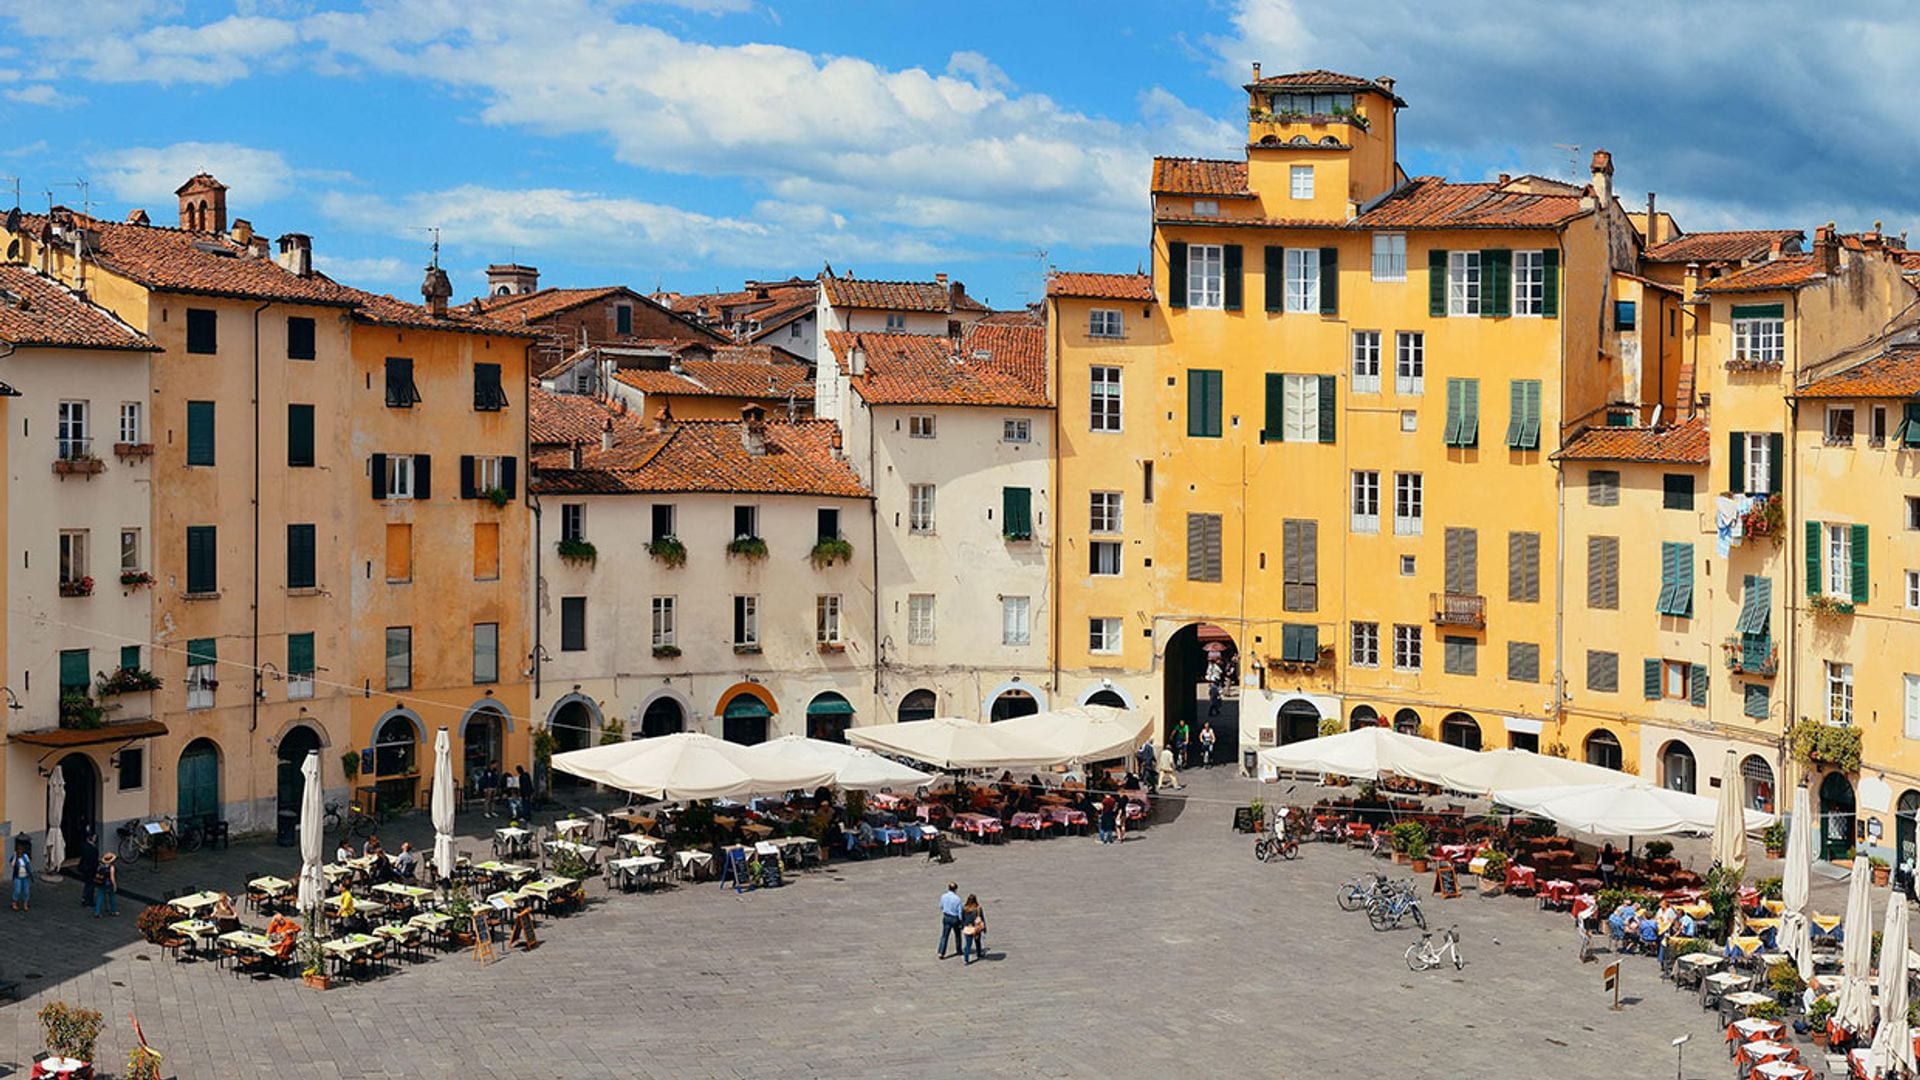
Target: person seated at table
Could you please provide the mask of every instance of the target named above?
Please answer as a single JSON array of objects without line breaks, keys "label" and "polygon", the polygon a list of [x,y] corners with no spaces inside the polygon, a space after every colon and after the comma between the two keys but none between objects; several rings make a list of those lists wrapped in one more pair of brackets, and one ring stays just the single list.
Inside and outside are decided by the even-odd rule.
[{"label": "person seated at table", "polygon": [[210,920],[215,923],[216,931],[222,934],[238,930],[240,926],[240,920],[228,894],[223,892],[218,897],[210,912]]},{"label": "person seated at table", "polygon": [[1696,936],[1698,928],[1696,921],[1691,914],[1681,911],[1675,925],[1676,937],[1691,938]]},{"label": "person seated at table", "polygon": [[1663,936],[1671,932],[1678,919],[1679,912],[1670,899],[1663,897],[1657,910],[1655,917],[1658,933]]},{"label": "person seated at table", "polygon": [[362,858],[371,858],[385,854],[377,835],[370,835],[363,848]]},{"label": "person seated at table", "polygon": [[1126,775],[1121,785],[1121,790],[1132,791],[1136,791],[1141,790],[1142,785],[1139,776],[1130,771]]},{"label": "person seated at table", "polygon": [[1661,946],[1663,937],[1656,918],[1651,916],[1641,916],[1637,921],[1636,929],[1638,941],[1642,951],[1649,955],[1662,955],[1661,966],[1665,969],[1664,950]]},{"label": "person seated at table", "polygon": [[1635,918],[1636,910],[1631,901],[1623,901],[1608,917],[1609,934],[1615,949],[1620,951],[1627,942],[1629,924]]},{"label": "person seated at table", "polygon": [[394,869],[400,879],[410,882],[414,879],[418,866],[419,858],[412,848],[410,842],[403,842],[401,850],[394,860]]},{"label": "person seated at table", "polygon": [[354,857],[352,850],[345,838],[343,838],[335,853],[334,860],[335,864],[344,865]]}]

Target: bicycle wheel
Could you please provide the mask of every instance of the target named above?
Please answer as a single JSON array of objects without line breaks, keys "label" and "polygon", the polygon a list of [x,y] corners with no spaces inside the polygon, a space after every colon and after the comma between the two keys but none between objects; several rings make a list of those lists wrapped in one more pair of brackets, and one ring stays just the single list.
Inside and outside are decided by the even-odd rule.
[{"label": "bicycle wheel", "polygon": [[117,858],[124,863],[131,864],[138,861],[142,853],[142,847],[132,834],[120,836],[117,846]]},{"label": "bicycle wheel", "polygon": [[200,826],[192,825],[182,829],[179,836],[179,847],[182,852],[196,852],[204,845],[204,831]]},{"label": "bicycle wheel", "polygon": [[1376,905],[1368,908],[1369,920],[1372,928],[1377,931],[1385,931],[1397,923],[1397,917],[1390,915],[1384,906]]},{"label": "bicycle wheel", "polygon": [[1264,863],[1272,862],[1276,853],[1272,842],[1266,838],[1256,839],[1255,850],[1255,855],[1258,860]]},{"label": "bicycle wheel", "polygon": [[1351,882],[1341,887],[1337,895],[1337,903],[1342,910],[1351,911],[1359,910],[1365,904],[1365,898],[1359,887]]},{"label": "bicycle wheel", "polygon": [[1453,964],[1456,970],[1462,970],[1464,966],[1464,958],[1460,953],[1456,943],[1451,950]]},{"label": "bicycle wheel", "polygon": [[1409,911],[1413,916],[1418,927],[1424,932],[1429,928],[1423,912],[1417,903],[1409,904]]},{"label": "bicycle wheel", "polygon": [[1405,956],[1407,964],[1410,970],[1416,972],[1424,971],[1433,966],[1434,958],[1428,956],[1424,948],[1425,940],[1416,942],[1408,947]]},{"label": "bicycle wheel", "polygon": [[1297,858],[1299,854],[1300,845],[1297,839],[1290,838],[1279,843],[1279,853],[1281,857],[1290,860]]}]

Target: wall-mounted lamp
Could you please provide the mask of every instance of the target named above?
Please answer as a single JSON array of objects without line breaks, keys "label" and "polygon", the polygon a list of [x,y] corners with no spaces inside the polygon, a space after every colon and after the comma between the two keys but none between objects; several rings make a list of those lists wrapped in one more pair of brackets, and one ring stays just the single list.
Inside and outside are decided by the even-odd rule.
[{"label": "wall-mounted lamp", "polygon": [[24,707],[15,693],[10,687],[0,686],[0,692],[5,694],[8,709],[14,711],[21,711]]}]

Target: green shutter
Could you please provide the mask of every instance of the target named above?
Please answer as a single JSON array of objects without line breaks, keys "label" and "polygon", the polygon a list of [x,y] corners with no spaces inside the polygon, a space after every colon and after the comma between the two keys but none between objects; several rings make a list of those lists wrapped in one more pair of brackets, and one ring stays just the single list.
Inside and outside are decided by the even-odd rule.
[{"label": "green shutter", "polygon": [[1185,308],[1187,304],[1187,243],[1179,241],[1169,241],[1168,246],[1168,307],[1173,308]]},{"label": "green shutter", "polygon": [[1462,423],[1460,433],[1460,445],[1464,447],[1476,447],[1478,443],[1479,421],[1479,380],[1476,378],[1464,379]]},{"label": "green shutter", "polygon": [[1194,369],[1188,372],[1188,435],[1194,437],[1219,437],[1221,433],[1222,392],[1221,387],[1222,372],[1215,370]]},{"label": "green shutter", "polygon": [[1733,305],[1730,317],[1735,320],[1754,319],[1785,319],[1784,303]]},{"label": "green shutter", "polygon": [[188,401],[187,406],[187,464],[191,466],[211,466],[215,464],[215,446],[214,403],[209,401]]},{"label": "green shutter", "polygon": [[1851,598],[1854,604],[1861,605],[1870,602],[1870,592],[1868,550],[1868,527],[1864,525],[1852,525],[1851,530],[1851,572],[1850,576]]},{"label": "green shutter", "polygon": [[189,526],[187,530],[187,592],[191,594],[211,593],[217,591],[217,575],[216,530],[211,526]]},{"label": "green shutter", "polygon": [[1521,448],[1521,436],[1524,429],[1525,393],[1522,380],[1511,380],[1510,388],[1509,426],[1507,430],[1505,441],[1510,448]]},{"label": "green shutter", "polygon": [[1920,402],[1909,402],[1904,405],[1904,420],[1902,426],[1901,441],[1905,447],[1913,447],[1920,446]]},{"label": "green shutter", "polygon": [[311,674],[316,670],[314,640],[316,635],[310,632],[289,634],[287,641],[287,669],[289,674]]},{"label": "green shutter", "polygon": [[1673,613],[1674,601],[1677,585],[1675,544],[1670,543],[1661,543],[1661,586],[1656,601],[1656,614],[1667,615]]},{"label": "green shutter", "polygon": [[1335,431],[1337,407],[1337,379],[1333,376],[1318,376],[1318,411],[1319,443],[1330,444],[1335,442]]},{"label": "green shutter", "polygon": [[1443,434],[1443,444],[1450,447],[1460,445],[1459,435],[1462,425],[1464,392],[1461,379],[1449,378],[1447,382],[1447,419]]},{"label": "green shutter", "polygon": [[140,669],[141,646],[137,645],[121,646],[120,653],[119,668],[125,670],[136,670]]},{"label": "green shutter", "polygon": [[215,638],[190,639],[187,645],[187,663],[189,667],[211,665],[218,662],[216,640]]},{"label": "green shutter", "polygon": [[1223,246],[1223,309],[1230,311],[1240,311],[1243,306],[1243,248],[1239,245],[1229,244]]},{"label": "green shutter", "polygon": [[1006,538],[1020,540],[1031,538],[1033,533],[1031,509],[1031,490],[1024,487],[1003,487],[1003,532]]},{"label": "green shutter", "polygon": [[1821,580],[1821,558],[1822,524],[1816,521],[1808,521],[1805,525],[1805,534],[1806,592],[1808,596],[1817,596],[1822,593]]},{"label": "green shutter", "polygon": [[1541,380],[1524,380],[1527,388],[1527,409],[1525,425],[1522,435],[1523,449],[1539,450],[1542,424],[1542,407],[1543,385]]},{"label": "green shutter", "polygon": [[1772,433],[1767,436],[1769,451],[1769,494],[1783,494],[1784,445],[1784,435],[1779,433]]},{"label": "green shutter", "polygon": [[1673,601],[1674,609],[1672,614],[1681,617],[1691,617],[1694,582],[1694,553],[1692,543],[1675,543],[1675,579],[1676,587]]},{"label": "green shutter", "polygon": [[1283,440],[1284,428],[1284,395],[1285,375],[1269,373],[1265,375],[1265,421],[1260,437],[1262,442],[1278,442]]},{"label": "green shutter", "polygon": [[1662,661],[1658,659],[1646,659],[1643,663],[1644,687],[1644,697],[1648,700],[1658,700],[1662,695]]},{"label": "green shutter", "polygon": [[1542,251],[1543,273],[1542,317],[1557,317],[1559,304],[1559,253],[1557,249],[1546,249]]},{"label": "green shutter", "polygon": [[287,587],[291,589],[312,589],[316,583],[315,567],[316,551],[316,526],[309,524],[292,524],[287,527]]},{"label": "green shutter", "polygon": [[1504,249],[1489,249],[1481,251],[1483,307],[1483,314],[1490,316],[1507,316],[1511,314],[1511,251]]},{"label": "green shutter", "polygon": [[1769,718],[1769,688],[1763,683],[1749,682],[1744,685],[1743,715],[1752,719],[1764,720]]},{"label": "green shutter", "polygon": [[1703,708],[1707,706],[1708,683],[1708,668],[1703,664],[1696,663],[1691,665],[1691,669],[1689,682],[1690,702],[1693,706]]},{"label": "green shutter", "polygon": [[288,409],[288,466],[293,467],[312,467],[315,463],[314,445],[315,437],[315,407],[310,404],[289,404]]},{"label": "green shutter", "polygon": [[91,687],[90,654],[88,649],[60,650],[59,657],[59,688],[63,696],[69,693],[86,694]]},{"label": "green shutter", "polygon": [[1765,636],[1768,632],[1770,621],[1771,591],[1771,578],[1757,575],[1746,575],[1744,579],[1742,605],[1736,624],[1736,630],[1741,633]]},{"label": "green shutter", "polygon": [[1733,494],[1745,494],[1745,463],[1744,456],[1746,440],[1744,432],[1734,431],[1729,434],[1729,468],[1728,493]]},{"label": "green shutter", "polygon": [[1264,251],[1264,288],[1265,310],[1274,313],[1283,312],[1285,291],[1284,276],[1284,248],[1277,246],[1265,246]]},{"label": "green shutter", "polygon": [[1446,285],[1448,254],[1445,249],[1432,249],[1429,253],[1429,313],[1431,317],[1445,317],[1447,313],[1447,289]]},{"label": "green shutter", "polygon": [[1320,313],[1324,315],[1338,315],[1338,283],[1339,279],[1338,256],[1338,248],[1324,247],[1319,250]]}]

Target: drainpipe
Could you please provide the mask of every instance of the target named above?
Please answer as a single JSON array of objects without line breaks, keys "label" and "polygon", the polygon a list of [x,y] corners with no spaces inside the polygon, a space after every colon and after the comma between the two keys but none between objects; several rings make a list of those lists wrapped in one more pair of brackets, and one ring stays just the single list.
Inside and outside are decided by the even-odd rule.
[{"label": "drainpipe", "polygon": [[[541,504],[533,489],[534,471],[530,446],[530,407],[523,409],[523,450],[525,499],[532,516],[533,540],[533,603],[530,617],[533,647],[530,656],[533,698],[537,699],[541,691],[541,590],[544,581],[541,568],[542,551],[541,536]],[[525,362],[531,368],[536,342],[524,344]],[[525,720],[530,740],[533,718],[530,714]],[[530,699],[529,714],[534,710]]]},{"label": "drainpipe", "polygon": [[[881,634],[881,608],[880,579],[878,563],[878,537],[880,513],[877,486],[876,463],[877,419],[870,403],[867,407],[869,444],[867,482],[873,490],[873,496],[870,500],[870,561],[873,596],[872,636],[875,659],[873,681],[876,711],[882,702],[882,666],[885,660]],[[850,380],[845,391],[851,397],[854,393]],[[850,409],[842,412],[851,416]]]},{"label": "drainpipe", "polygon": [[[1800,366],[1800,327],[1797,291],[1789,297],[1793,310],[1793,339],[1794,371],[1789,380],[1790,391],[1785,397],[1787,427],[1783,439],[1782,488],[1784,544],[1786,562],[1782,574],[1787,586],[1783,604],[1787,637],[1782,643],[1783,655],[1792,659],[1786,666],[1786,691],[1784,695],[1778,770],[1784,772],[1790,757],[1788,733],[1798,717],[1798,695],[1800,687],[1798,650],[1799,626],[1796,612],[1801,606],[1797,600],[1812,583],[1801,583],[1801,589],[1794,589],[1796,573],[1803,573],[1797,551],[1804,525],[1796,519],[1797,501],[1797,376]],[[1810,776],[1796,775],[1796,780],[1803,785]],[[1815,804],[1811,808],[1818,822],[1820,812]],[[1793,492],[1796,497],[1790,499],[1787,492]]]},{"label": "drainpipe", "polygon": [[[1061,526],[1062,510],[1061,397],[1059,303],[1053,300],[1048,311],[1049,328],[1052,334],[1051,364],[1052,440],[1049,449],[1052,460],[1052,486],[1055,502],[1055,520],[1052,558],[1048,562],[1048,592],[1050,631],[1049,635],[1048,658],[1052,691],[1057,698],[1063,687],[1059,653],[1061,580],[1059,570],[1063,539]],[[1122,559],[1126,555],[1123,542]]]},{"label": "drainpipe", "polygon": [[[252,395],[253,423],[252,498],[252,550],[249,705],[249,734],[257,732],[262,688],[260,645],[260,570],[261,462],[260,315],[271,306],[271,301],[258,306],[252,313]],[[248,791],[252,793],[257,770],[257,740],[248,739]]]}]

